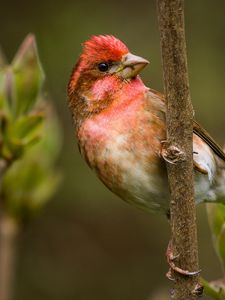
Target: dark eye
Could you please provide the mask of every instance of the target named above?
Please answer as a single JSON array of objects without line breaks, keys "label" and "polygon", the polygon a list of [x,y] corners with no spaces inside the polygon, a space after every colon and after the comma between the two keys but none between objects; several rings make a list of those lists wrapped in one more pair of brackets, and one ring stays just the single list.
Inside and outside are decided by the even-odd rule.
[{"label": "dark eye", "polygon": [[109,67],[109,64],[105,62],[100,63],[98,64],[98,68],[101,72],[105,72],[108,71]]}]

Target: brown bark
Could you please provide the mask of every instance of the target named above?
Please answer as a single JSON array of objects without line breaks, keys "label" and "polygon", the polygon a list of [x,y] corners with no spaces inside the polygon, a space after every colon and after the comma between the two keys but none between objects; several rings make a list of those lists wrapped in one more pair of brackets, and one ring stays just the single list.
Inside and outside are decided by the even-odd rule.
[{"label": "brown bark", "polygon": [[[193,271],[197,271],[199,267],[198,257],[197,233],[193,181],[193,147],[192,143],[193,127],[193,110],[190,97],[187,65],[186,48],[184,25],[184,0],[157,0],[159,30],[160,34],[163,69],[165,94],[167,102],[167,142],[164,144],[163,155],[167,163],[168,177],[171,196],[170,206],[172,239],[171,239],[173,252],[174,256],[179,255],[174,261],[177,266],[184,270]],[[174,288],[172,298],[178,300],[192,300],[197,299],[197,294],[201,292],[201,288],[198,284],[199,276],[188,276],[179,274],[178,272],[172,271],[172,275],[175,280]]]}]

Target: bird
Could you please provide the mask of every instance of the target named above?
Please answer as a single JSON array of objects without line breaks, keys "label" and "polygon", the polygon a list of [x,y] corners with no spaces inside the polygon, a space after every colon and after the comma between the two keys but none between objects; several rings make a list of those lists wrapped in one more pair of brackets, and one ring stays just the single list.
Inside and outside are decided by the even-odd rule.
[{"label": "bird", "polygon": [[[166,139],[166,104],[164,96],[159,92],[151,88],[146,87],[140,76],[140,72],[149,64],[148,60],[131,53],[126,45],[119,39],[111,35],[97,35],[84,42],[82,52],[71,74],[68,85],[68,100],[80,152],[86,162],[108,189],[125,201],[149,212],[158,213],[168,215],[169,209],[169,193],[166,163],[162,156],[163,143]],[[196,204],[207,202],[215,203],[220,202],[225,204],[225,153],[204,128],[194,120],[193,127],[193,164],[195,199]]]}]

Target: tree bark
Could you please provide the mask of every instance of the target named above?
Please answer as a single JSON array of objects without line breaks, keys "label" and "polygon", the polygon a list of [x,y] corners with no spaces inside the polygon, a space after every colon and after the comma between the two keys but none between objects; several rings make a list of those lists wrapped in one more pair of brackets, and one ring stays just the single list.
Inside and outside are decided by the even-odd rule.
[{"label": "tree bark", "polygon": [[[163,67],[164,87],[167,104],[167,140],[164,144],[162,154],[167,162],[168,178],[171,197],[170,204],[171,229],[172,233],[170,252],[172,252],[174,257],[179,256],[173,260],[173,264],[184,270],[195,271],[199,270],[196,219],[193,180],[193,110],[190,97],[186,51],[186,46],[184,24],[184,0],[157,0],[159,30],[160,32],[161,50]],[[174,288],[172,294],[172,299],[181,300],[195,300],[202,291],[199,281],[198,275],[193,276],[189,275],[183,275],[176,271],[172,270],[172,275],[175,280]]]}]

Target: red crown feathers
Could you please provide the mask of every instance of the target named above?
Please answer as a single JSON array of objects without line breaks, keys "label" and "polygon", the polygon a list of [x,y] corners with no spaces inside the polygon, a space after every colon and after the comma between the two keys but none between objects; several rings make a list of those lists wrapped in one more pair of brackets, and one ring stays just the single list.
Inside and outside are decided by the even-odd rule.
[{"label": "red crown feathers", "polygon": [[99,61],[109,61],[107,60],[117,61],[121,59],[123,55],[129,52],[128,48],[127,47],[123,42],[111,35],[101,35],[97,36],[93,36],[87,41],[83,44],[84,47],[82,55],[82,59],[90,61],[90,60]]}]

